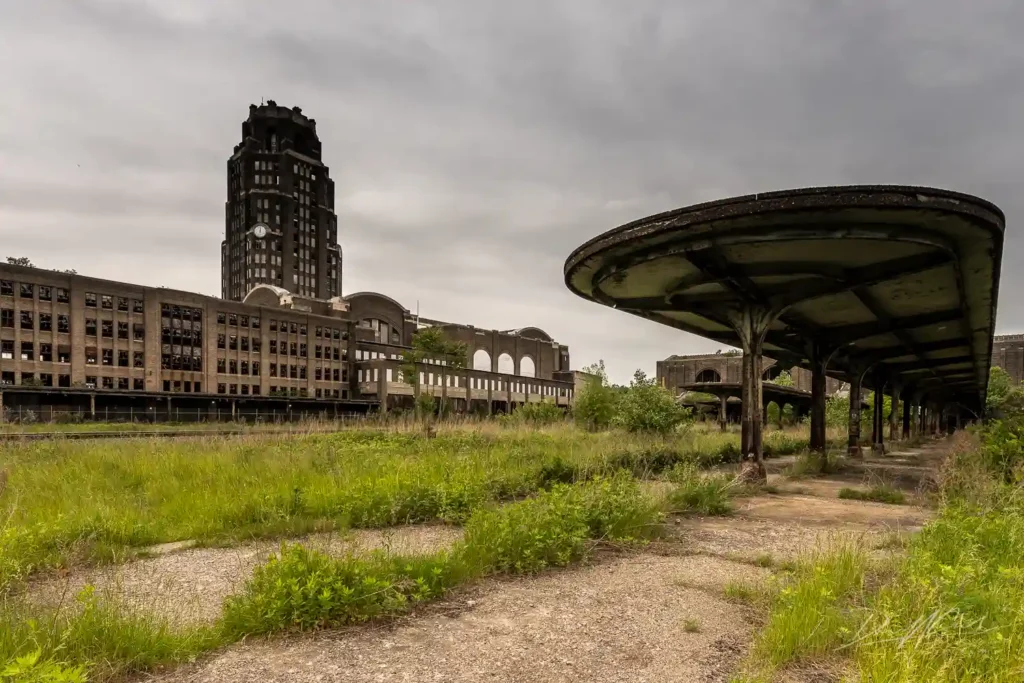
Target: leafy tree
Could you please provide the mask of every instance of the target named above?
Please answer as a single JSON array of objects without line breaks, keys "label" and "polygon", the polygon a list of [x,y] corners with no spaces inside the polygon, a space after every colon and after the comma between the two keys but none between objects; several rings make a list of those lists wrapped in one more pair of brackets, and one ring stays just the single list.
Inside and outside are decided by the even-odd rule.
[{"label": "leafy tree", "polygon": [[606,428],[610,425],[615,413],[616,391],[609,385],[603,359],[599,362],[583,368],[582,372],[589,375],[582,387],[577,390],[572,410],[574,420],[581,426],[591,431]]},{"label": "leafy tree", "polygon": [[[417,398],[416,407],[419,415],[426,404],[420,401],[420,374],[419,365],[428,361],[440,361],[437,366],[441,375],[441,386],[446,387],[446,375],[449,370],[465,369],[468,350],[464,343],[449,340],[439,327],[429,327],[417,331],[413,336],[411,348],[404,353],[404,361],[400,368],[404,381],[412,385]],[[443,401],[442,406],[447,404]],[[431,396],[431,406],[433,401]]]},{"label": "leafy tree", "polygon": [[637,370],[629,387],[617,403],[617,409],[614,422],[628,431],[637,432],[669,433],[689,418],[690,412],[685,408],[679,405],[672,394],[658,384],[655,378],[648,378],[642,370]]},{"label": "leafy tree", "polygon": [[789,371],[783,370],[775,378],[767,381],[768,382],[780,386],[793,387],[794,383],[792,376]]},{"label": "leafy tree", "polygon": [[986,398],[986,411],[990,416],[999,417],[1013,417],[1024,416],[1024,383],[1015,385],[1011,377],[1002,367],[992,366],[990,370],[990,374]]},{"label": "leafy tree", "polygon": [[12,257],[8,256],[10,257],[6,257],[6,262],[11,265],[21,266],[28,267],[34,267],[34,265],[29,258],[25,257]]}]

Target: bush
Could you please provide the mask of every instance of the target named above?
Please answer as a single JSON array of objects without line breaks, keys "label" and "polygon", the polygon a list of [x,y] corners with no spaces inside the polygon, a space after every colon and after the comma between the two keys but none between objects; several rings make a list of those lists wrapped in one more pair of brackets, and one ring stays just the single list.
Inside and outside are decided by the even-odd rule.
[{"label": "bush", "polygon": [[519,407],[510,415],[503,416],[506,422],[535,426],[547,426],[565,420],[565,411],[553,402],[544,401],[527,403]]},{"label": "bush", "polygon": [[647,377],[643,371],[637,370],[629,387],[618,401],[617,412],[614,420],[615,424],[631,432],[643,432],[665,434],[673,431],[690,418],[690,411],[679,404],[671,393],[657,384],[655,379]]},{"label": "bush", "polygon": [[670,473],[669,480],[676,485],[668,498],[671,511],[681,513],[695,513],[705,515],[725,515],[733,511],[729,497],[732,485],[730,479],[723,475],[702,475],[693,465],[677,465]]},{"label": "bush", "polygon": [[578,425],[591,431],[604,429],[611,425],[616,409],[616,398],[614,390],[609,386],[603,362],[585,368],[584,372],[590,375],[576,392],[572,408],[573,418]]}]

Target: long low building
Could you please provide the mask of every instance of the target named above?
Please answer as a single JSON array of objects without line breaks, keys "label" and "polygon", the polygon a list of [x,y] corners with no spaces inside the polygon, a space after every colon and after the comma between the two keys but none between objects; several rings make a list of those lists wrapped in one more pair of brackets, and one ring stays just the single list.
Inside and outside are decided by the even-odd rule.
[{"label": "long low building", "polygon": [[[302,297],[272,285],[256,285],[241,302],[164,288],[154,288],[29,267],[0,264],[0,406],[10,413],[26,408],[42,412],[72,409],[90,413],[171,411],[171,405],[197,416],[235,414],[240,404],[248,411],[339,413],[402,405],[413,392],[411,384],[406,391],[396,370],[417,329],[438,324],[449,337],[468,343],[470,366],[459,374],[447,372],[443,380],[491,387],[488,392],[441,391],[430,362],[421,367],[421,386],[452,400],[456,410],[504,411],[524,401],[553,400],[565,406],[574,394],[567,348],[536,327],[503,332],[417,319],[409,310],[385,295],[367,292],[324,300]],[[391,390],[379,383],[380,369],[393,378]]]}]

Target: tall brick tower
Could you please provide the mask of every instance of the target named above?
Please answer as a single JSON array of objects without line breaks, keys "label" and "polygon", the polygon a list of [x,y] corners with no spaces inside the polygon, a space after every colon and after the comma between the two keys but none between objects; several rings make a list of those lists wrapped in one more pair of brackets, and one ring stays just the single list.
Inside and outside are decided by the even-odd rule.
[{"label": "tall brick tower", "polygon": [[227,163],[227,194],[224,239],[221,246],[222,276],[222,298],[241,301],[256,284],[271,284],[300,295],[322,299],[341,295],[342,253],[338,244],[337,219],[334,210],[334,184],[321,157],[321,144],[317,134],[315,120],[304,115],[299,107],[283,107],[270,100],[264,105],[250,105],[248,119],[242,123],[242,142],[236,146]]}]

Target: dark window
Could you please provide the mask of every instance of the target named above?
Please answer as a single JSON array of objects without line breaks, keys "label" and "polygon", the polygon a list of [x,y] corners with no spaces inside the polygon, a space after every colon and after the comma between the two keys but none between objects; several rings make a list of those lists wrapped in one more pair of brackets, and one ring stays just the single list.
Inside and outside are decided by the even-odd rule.
[{"label": "dark window", "polygon": [[255,395],[260,395],[261,391],[260,390],[260,386],[258,385],[252,385],[252,394]]},{"label": "dark window", "polygon": [[251,366],[251,374],[254,376],[258,376],[260,373],[260,365],[259,361],[252,361]]},{"label": "dark window", "polygon": [[339,369],[335,368],[334,370],[333,368],[333,377],[334,381],[340,381],[339,373]]},{"label": "dark window", "polygon": [[67,374],[59,374],[58,377],[58,386],[68,388],[71,386],[71,376]]},{"label": "dark window", "polygon": [[58,287],[56,297],[58,303],[69,303],[70,298],[69,291],[65,288]]},{"label": "dark window", "polygon": [[132,312],[138,314],[142,314],[144,311],[144,302],[141,300],[133,299],[131,303],[132,307]]},{"label": "dark window", "polygon": [[217,349],[226,349],[226,334],[218,334],[217,341]]},{"label": "dark window", "polygon": [[0,343],[0,359],[5,360],[13,360],[14,354],[14,340],[2,340]]},{"label": "dark window", "polygon": [[323,328],[320,326],[316,326],[315,329],[315,334],[314,336],[318,338],[322,337],[322,332]]},{"label": "dark window", "polygon": [[97,351],[96,347],[85,347],[85,360],[86,364],[93,365],[97,364]]},{"label": "dark window", "polygon": [[240,315],[239,320],[239,326],[248,328],[250,324],[249,320],[249,316],[245,315]]},{"label": "dark window", "polygon": [[273,354],[277,354],[277,340],[272,339],[269,343],[269,352]]},{"label": "dark window", "polygon": [[252,316],[251,321],[252,325],[251,326],[255,329],[259,329],[260,327],[260,317],[258,316]]},{"label": "dark window", "polygon": [[145,363],[144,353],[136,351],[137,352],[133,352],[133,367],[138,368],[143,368]]},{"label": "dark window", "polygon": [[39,331],[52,331],[52,315],[48,313],[39,313]]},{"label": "dark window", "polygon": [[238,368],[237,361],[233,359],[229,361],[229,370],[228,374],[238,374]]},{"label": "dark window", "polygon": [[192,388],[192,384],[191,381],[185,381],[184,384],[184,391],[187,392],[191,393]]},{"label": "dark window", "polygon": [[102,365],[107,366],[113,366],[113,349],[101,349],[102,357]]},{"label": "dark window", "polygon": [[40,384],[45,387],[53,387],[53,375],[49,373],[40,373]]},{"label": "dark window", "polygon": [[33,312],[23,310],[20,314],[20,325],[21,329],[28,329],[30,330],[34,328]]},{"label": "dark window", "polygon": [[21,298],[33,299],[34,295],[34,285],[27,283],[20,283],[19,293]]},{"label": "dark window", "polygon": [[13,385],[15,382],[15,376],[14,372],[6,371],[1,373],[0,374],[0,385]]},{"label": "dark window", "polygon": [[229,350],[238,350],[238,339],[237,335],[230,335],[229,340]]},{"label": "dark window", "polygon": [[197,381],[195,381],[193,386],[195,394],[196,393],[201,393],[201,382]]},{"label": "dark window", "polygon": [[113,308],[113,297],[109,295],[101,295],[101,308],[109,310]]},{"label": "dark window", "polygon": [[217,393],[220,394],[225,394],[226,392],[226,384],[220,382],[217,386]]},{"label": "dark window", "polygon": [[305,387],[303,387],[298,390],[299,397],[308,397],[308,389]]},{"label": "dark window", "polygon": [[269,376],[272,377],[277,377],[277,364],[275,363],[271,363],[269,367]]},{"label": "dark window", "polygon": [[244,395],[248,395],[249,391],[249,385],[245,384],[241,384],[241,394]]},{"label": "dark window", "polygon": [[249,366],[248,361],[244,360],[240,362],[240,374],[244,375],[248,375]]},{"label": "dark window", "polygon": [[304,343],[299,345],[299,356],[303,358],[307,358],[307,345]]},{"label": "dark window", "polygon": [[220,324],[225,324],[226,322],[226,314],[223,312],[218,312],[217,315],[217,323]]},{"label": "dark window", "polygon": [[217,358],[217,372],[221,374],[226,374],[226,359],[222,358]]},{"label": "dark window", "polygon": [[85,376],[85,384],[87,388],[95,389],[97,385],[97,380],[96,376]]},{"label": "dark window", "polygon": [[290,345],[290,355],[293,356],[297,356],[297,342],[291,342]]},{"label": "dark window", "polygon": [[168,380],[164,380],[163,383],[163,391],[168,393],[171,389],[171,382]]},{"label": "dark window", "polygon": [[251,341],[252,349],[253,352],[261,352],[261,341],[258,337],[253,337]]},{"label": "dark window", "polygon": [[118,322],[117,325],[118,329],[117,331],[118,339],[127,340],[129,337],[129,328],[127,322]]},{"label": "dark window", "polygon": [[10,328],[14,327],[14,309],[0,309],[0,327]]},{"label": "dark window", "polygon": [[236,313],[228,313],[228,325],[235,326],[238,324],[237,317]]},{"label": "dark window", "polygon": [[277,320],[273,319],[270,319],[269,324],[269,330],[272,331],[277,331],[278,329],[278,324]]},{"label": "dark window", "polygon": [[107,320],[101,320],[101,336],[104,338],[113,338],[113,321]]},{"label": "dark window", "polygon": [[14,292],[14,282],[7,280],[0,280],[0,296],[13,296]]},{"label": "dark window", "polygon": [[333,350],[333,360],[338,361],[339,359],[339,351],[340,351],[338,347],[334,347]]},{"label": "dark window", "polygon": [[57,331],[60,333],[70,333],[70,328],[69,319],[68,315],[62,314],[58,314],[57,319]]},{"label": "dark window", "polygon": [[127,297],[117,297],[117,311],[127,312],[129,309],[129,305]]},{"label": "dark window", "polygon": [[118,367],[129,367],[129,352],[124,350],[118,350]]},{"label": "dark window", "polygon": [[315,358],[320,359],[323,357],[322,350],[322,346],[320,345],[316,345],[315,348],[314,352],[315,354]]},{"label": "dark window", "polygon": [[323,379],[323,371],[321,367],[316,367],[314,376],[315,380],[319,380],[318,381]]},{"label": "dark window", "polygon": [[341,338],[341,330],[337,328],[332,328],[333,332],[333,338],[336,340]]},{"label": "dark window", "polygon": [[290,332],[292,334],[296,334],[297,332],[298,327],[296,323],[295,322],[291,322],[290,324],[289,322]]},{"label": "dark window", "polygon": [[138,323],[134,323],[132,327],[133,329],[133,339],[136,341],[144,341],[145,337],[145,328],[143,324]]},{"label": "dark window", "polygon": [[230,384],[229,387],[229,393],[232,394],[237,394],[238,392],[238,385],[236,384]]},{"label": "dark window", "polygon": [[117,379],[117,388],[120,390],[129,390],[129,378],[125,377],[121,377]]},{"label": "dark window", "polygon": [[57,363],[71,363],[71,347],[67,345],[59,345],[57,352]]},{"label": "dark window", "polygon": [[95,319],[85,319],[85,332],[86,336],[97,336],[97,324]]},{"label": "dark window", "polygon": [[133,390],[140,391],[144,390],[144,379],[140,378],[133,378]]},{"label": "dark window", "polygon": [[52,345],[47,343],[41,343],[39,347],[39,360],[45,362],[52,362],[53,356],[52,349]]},{"label": "dark window", "polygon": [[102,389],[114,389],[113,379],[112,377],[102,377]]},{"label": "dark window", "polygon": [[21,372],[21,381],[22,385],[29,385],[34,386],[36,383],[34,373],[28,372]]},{"label": "dark window", "polygon": [[249,337],[243,335],[240,339],[240,351],[249,351]]},{"label": "dark window", "polygon": [[44,301],[52,301],[52,288],[48,286],[40,285],[39,288],[39,300]]},{"label": "dark window", "polygon": [[299,333],[302,337],[307,335],[307,327],[305,324],[301,324],[299,328]]},{"label": "dark window", "polygon": [[21,342],[21,361],[34,361],[34,347],[33,342]]}]

